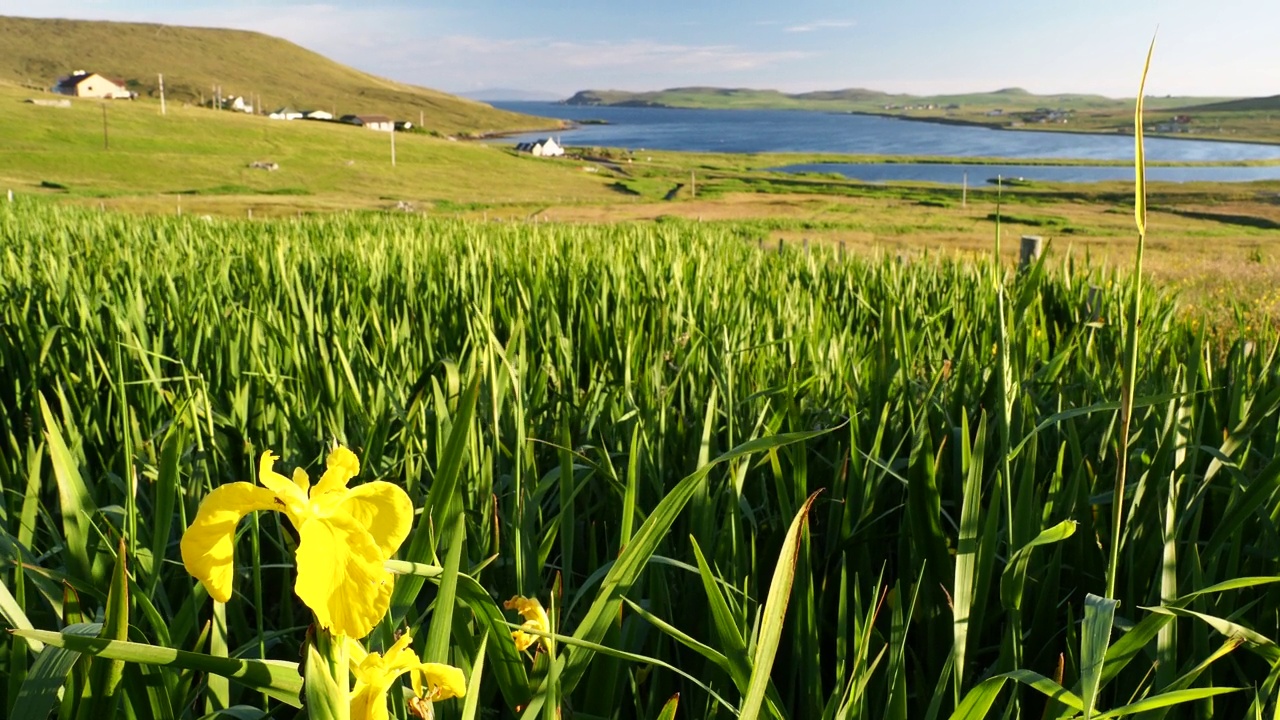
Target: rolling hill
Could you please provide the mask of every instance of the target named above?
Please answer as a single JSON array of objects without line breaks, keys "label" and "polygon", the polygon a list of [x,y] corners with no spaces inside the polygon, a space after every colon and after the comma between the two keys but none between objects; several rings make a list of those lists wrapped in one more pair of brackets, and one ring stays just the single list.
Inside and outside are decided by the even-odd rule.
[{"label": "rolling hill", "polygon": [[79,68],[122,79],[142,97],[158,97],[158,74],[163,73],[167,101],[194,104],[211,98],[213,86],[221,86],[223,96],[256,95],[267,110],[283,106],[320,109],[340,114],[385,114],[417,123],[421,116],[425,128],[447,134],[498,132],[553,127],[556,121],[498,110],[487,105],[434,90],[380,78],[336,62],[284,40],[256,32],[117,22],[0,17],[0,78],[35,89],[49,88],[61,77]]},{"label": "rolling hill", "polygon": [[1203,112],[1234,112],[1273,111],[1280,110],[1280,95],[1250,98],[1191,106],[1183,108],[1188,111]]},{"label": "rolling hill", "polygon": [[[733,109],[796,109],[838,111],[875,112],[913,107],[920,109],[931,105],[937,108],[953,105],[970,110],[994,109],[999,108],[1009,112],[1028,111],[1041,107],[1081,110],[1116,110],[1131,107],[1132,100],[1111,98],[1090,94],[1062,94],[1038,95],[1019,88],[1006,88],[992,92],[923,96],[891,93],[858,88],[790,94],[779,91],[741,88],[683,87],[650,92],[632,92],[612,90],[585,90],[577,93],[565,102],[571,105],[608,105],[638,107],[667,107]],[[1219,102],[1229,98],[1183,98],[1149,98],[1146,104],[1153,109],[1176,107],[1192,103]]]}]

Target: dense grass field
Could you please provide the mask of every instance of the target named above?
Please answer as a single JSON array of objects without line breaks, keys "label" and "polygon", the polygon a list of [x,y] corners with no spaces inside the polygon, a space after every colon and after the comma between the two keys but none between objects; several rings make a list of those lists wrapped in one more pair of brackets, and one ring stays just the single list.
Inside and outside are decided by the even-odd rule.
[{"label": "dense grass field", "polygon": [[[1280,557],[1280,394],[1271,329],[1240,341],[1183,321],[1174,297],[1143,289],[1141,326],[1124,321],[1128,278],[1051,260],[1022,273],[990,261],[839,255],[826,246],[764,253],[729,224],[566,225],[459,221],[371,213],[264,221],[116,215],[27,201],[0,205],[0,610],[5,626],[97,634],[99,620],[132,642],[247,660],[240,665],[179,658],[125,666],[114,696],[98,695],[97,673],[118,666],[56,647],[63,635],[13,636],[0,646],[0,696],[7,717],[83,716],[117,702],[118,717],[237,717],[293,717],[300,680],[295,670],[247,662],[258,657],[298,663],[310,620],[293,590],[295,534],[276,512],[241,522],[232,600],[215,604],[179,561],[178,540],[213,487],[253,477],[264,449],[315,477],[335,442],[354,449],[364,482],[380,478],[405,488],[420,514],[398,558],[421,564],[397,581],[389,618],[369,642],[387,648],[395,630],[409,628],[425,658],[434,646],[474,684],[466,699],[436,704],[438,717],[655,718],[674,709],[678,717],[879,718],[1161,716],[1178,717],[1275,717],[1277,696]],[[557,641],[519,655],[506,634],[521,620],[499,604],[517,594],[541,599]],[[1122,348],[1131,332],[1141,333],[1136,406],[1128,448],[1118,446]],[[1130,460],[1120,526],[1111,521],[1117,454]],[[1110,550],[1119,542],[1115,607],[1103,600]]]}]

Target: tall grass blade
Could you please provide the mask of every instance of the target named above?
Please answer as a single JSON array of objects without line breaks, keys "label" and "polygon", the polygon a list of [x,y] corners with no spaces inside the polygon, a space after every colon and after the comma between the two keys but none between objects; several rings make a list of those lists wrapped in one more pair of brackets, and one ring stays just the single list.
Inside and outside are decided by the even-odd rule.
[{"label": "tall grass blade", "polygon": [[780,643],[802,538],[807,527],[809,510],[819,493],[815,492],[806,501],[795,516],[783,542],[762,614],[762,620],[753,661],[752,673],[739,715],[740,720],[755,720],[759,715],[765,696],[777,651]]},{"label": "tall grass blade", "polygon": [[299,696],[303,684],[297,663],[271,660],[228,658],[131,642],[107,640],[95,636],[102,628],[97,624],[68,628],[62,632],[35,630],[12,630],[15,635],[38,639],[48,646],[109,659],[207,672],[228,678],[251,689],[261,690],[275,699],[295,707],[301,707]]},{"label": "tall grass blade", "polygon": [[[41,641],[46,647],[40,651],[32,664],[13,704],[11,718],[46,718],[58,702],[69,674],[81,655],[80,651]],[[101,623],[78,623],[65,628],[62,633],[68,636],[95,637],[101,630]],[[40,640],[35,635],[43,631],[14,631],[19,636],[31,632],[30,639]]]},{"label": "tall grass blade", "polygon": [[1086,598],[1084,619],[1080,634],[1081,694],[1084,720],[1089,720],[1093,717],[1102,685],[1102,676],[1106,652],[1110,643],[1110,638],[1117,601],[1090,594]]}]

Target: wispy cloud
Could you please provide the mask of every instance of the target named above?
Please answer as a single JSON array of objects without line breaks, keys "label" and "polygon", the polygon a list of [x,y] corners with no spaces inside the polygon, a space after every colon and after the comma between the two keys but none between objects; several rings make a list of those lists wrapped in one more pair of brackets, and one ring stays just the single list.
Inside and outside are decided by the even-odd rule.
[{"label": "wispy cloud", "polygon": [[785,32],[794,33],[801,33],[812,32],[821,30],[847,28],[855,26],[856,22],[852,20],[834,20],[829,19],[789,26],[784,28]]},{"label": "wispy cloud", "polygon": [[729,45],[710,44],[706,45],[667,43],[640,39],[621,42],[597,42],[569,41],[546,38],[495,39],[486,37],[455,35],[432,39],[420,45],[415,62],[438,82],[455,83],[462,78],[481,79],[485,82],[542,77],[544,82],[569,82],[576,85],[614,82],[618,79],[644,77],[650,82],[665,83],[699,82],[710,78],[763,69],[810,57],[810,52],[794,50],[760,51]]},{"label": "wispy cloud", "polygon": [[334,59],[375,74],[429,87],[468,88],[495,86],[563,90],[608,86],[641,89],[687,84],[741,83],[785,74],[815,53],[804,49],[760,48],[722,42],[693,42],[654,38],[596,41],[550,32],[532,37],[498,37],[451,28],[442,11],[426,6],[364,2],[356,5],[345,0],[281,0],[267,4],[256,0],[227,0],[216,7],[207,2],[158,6],[90,0],[43,0],[38,10],[29,9],[30,0],[0,0],[0,12],[219,27],[253,30],[283,37]]}]

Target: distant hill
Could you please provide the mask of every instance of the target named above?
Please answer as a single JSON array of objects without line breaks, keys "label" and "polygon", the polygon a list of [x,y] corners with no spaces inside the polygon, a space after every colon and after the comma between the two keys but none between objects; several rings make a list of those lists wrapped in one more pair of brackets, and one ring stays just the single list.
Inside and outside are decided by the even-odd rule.
[{"label": "distant hill", "polygon": [[1189,106],[1182,108],[1188,111],[1207,112],[1267,111],[1280,110],[1280,95],[1251,98]]},{"label": "distant hill", "polygon": [[564,99],[564,94],[549,92],[524,90],[508,88],[491,88],[458,93],[459,96],[482,102],[514,101],[521,102],[556,102]]},{"label": "distant hill", "polygon": [[[657,91],[635,92],[612,90],[583,90],[564,102],[571,105],[603,105],[641,107],[674,107],[720,109],[796,109],[867,112],[876,112],[914,107],[920,109],[932,105],[936,110],[955,105],[968,110],[999,109],[1012,112],[1027,111],[1042,107],[1076,110],[1115,110],[1130,106],[1133,101],[1088,94],[1063,94],[1037,95],[1020,88],[1005,88],[993,92],[924,96],[891,93],[859,88],[789,94],[778,91],[738,88],[682,87]],[[1226,98],[1184,98],[1149,98],[1147,103],[1152,109],[1174,107],[1194,102],[1220,101]]]},{"label": "distant hill", "polygon": [[380,78],[336,62],[284,40],[256,32],[117,22],[0,17],[0,77],[34,88],[47,88],[69,72],[82,69],[125,80],[130,89],[145,97],[158,97],[157,73],[163,73],[167,101],[194,103],[210,99],[215,85],[221,85],[223,96],[260,96],[266,110],[288,105],[300,109],[322,109],[340,114],[385,114],[417,123],[421,115],[426,128],[448,133],[503,131],[548,127],[553,121],[494,109],[487,105],[433,90]]}]

